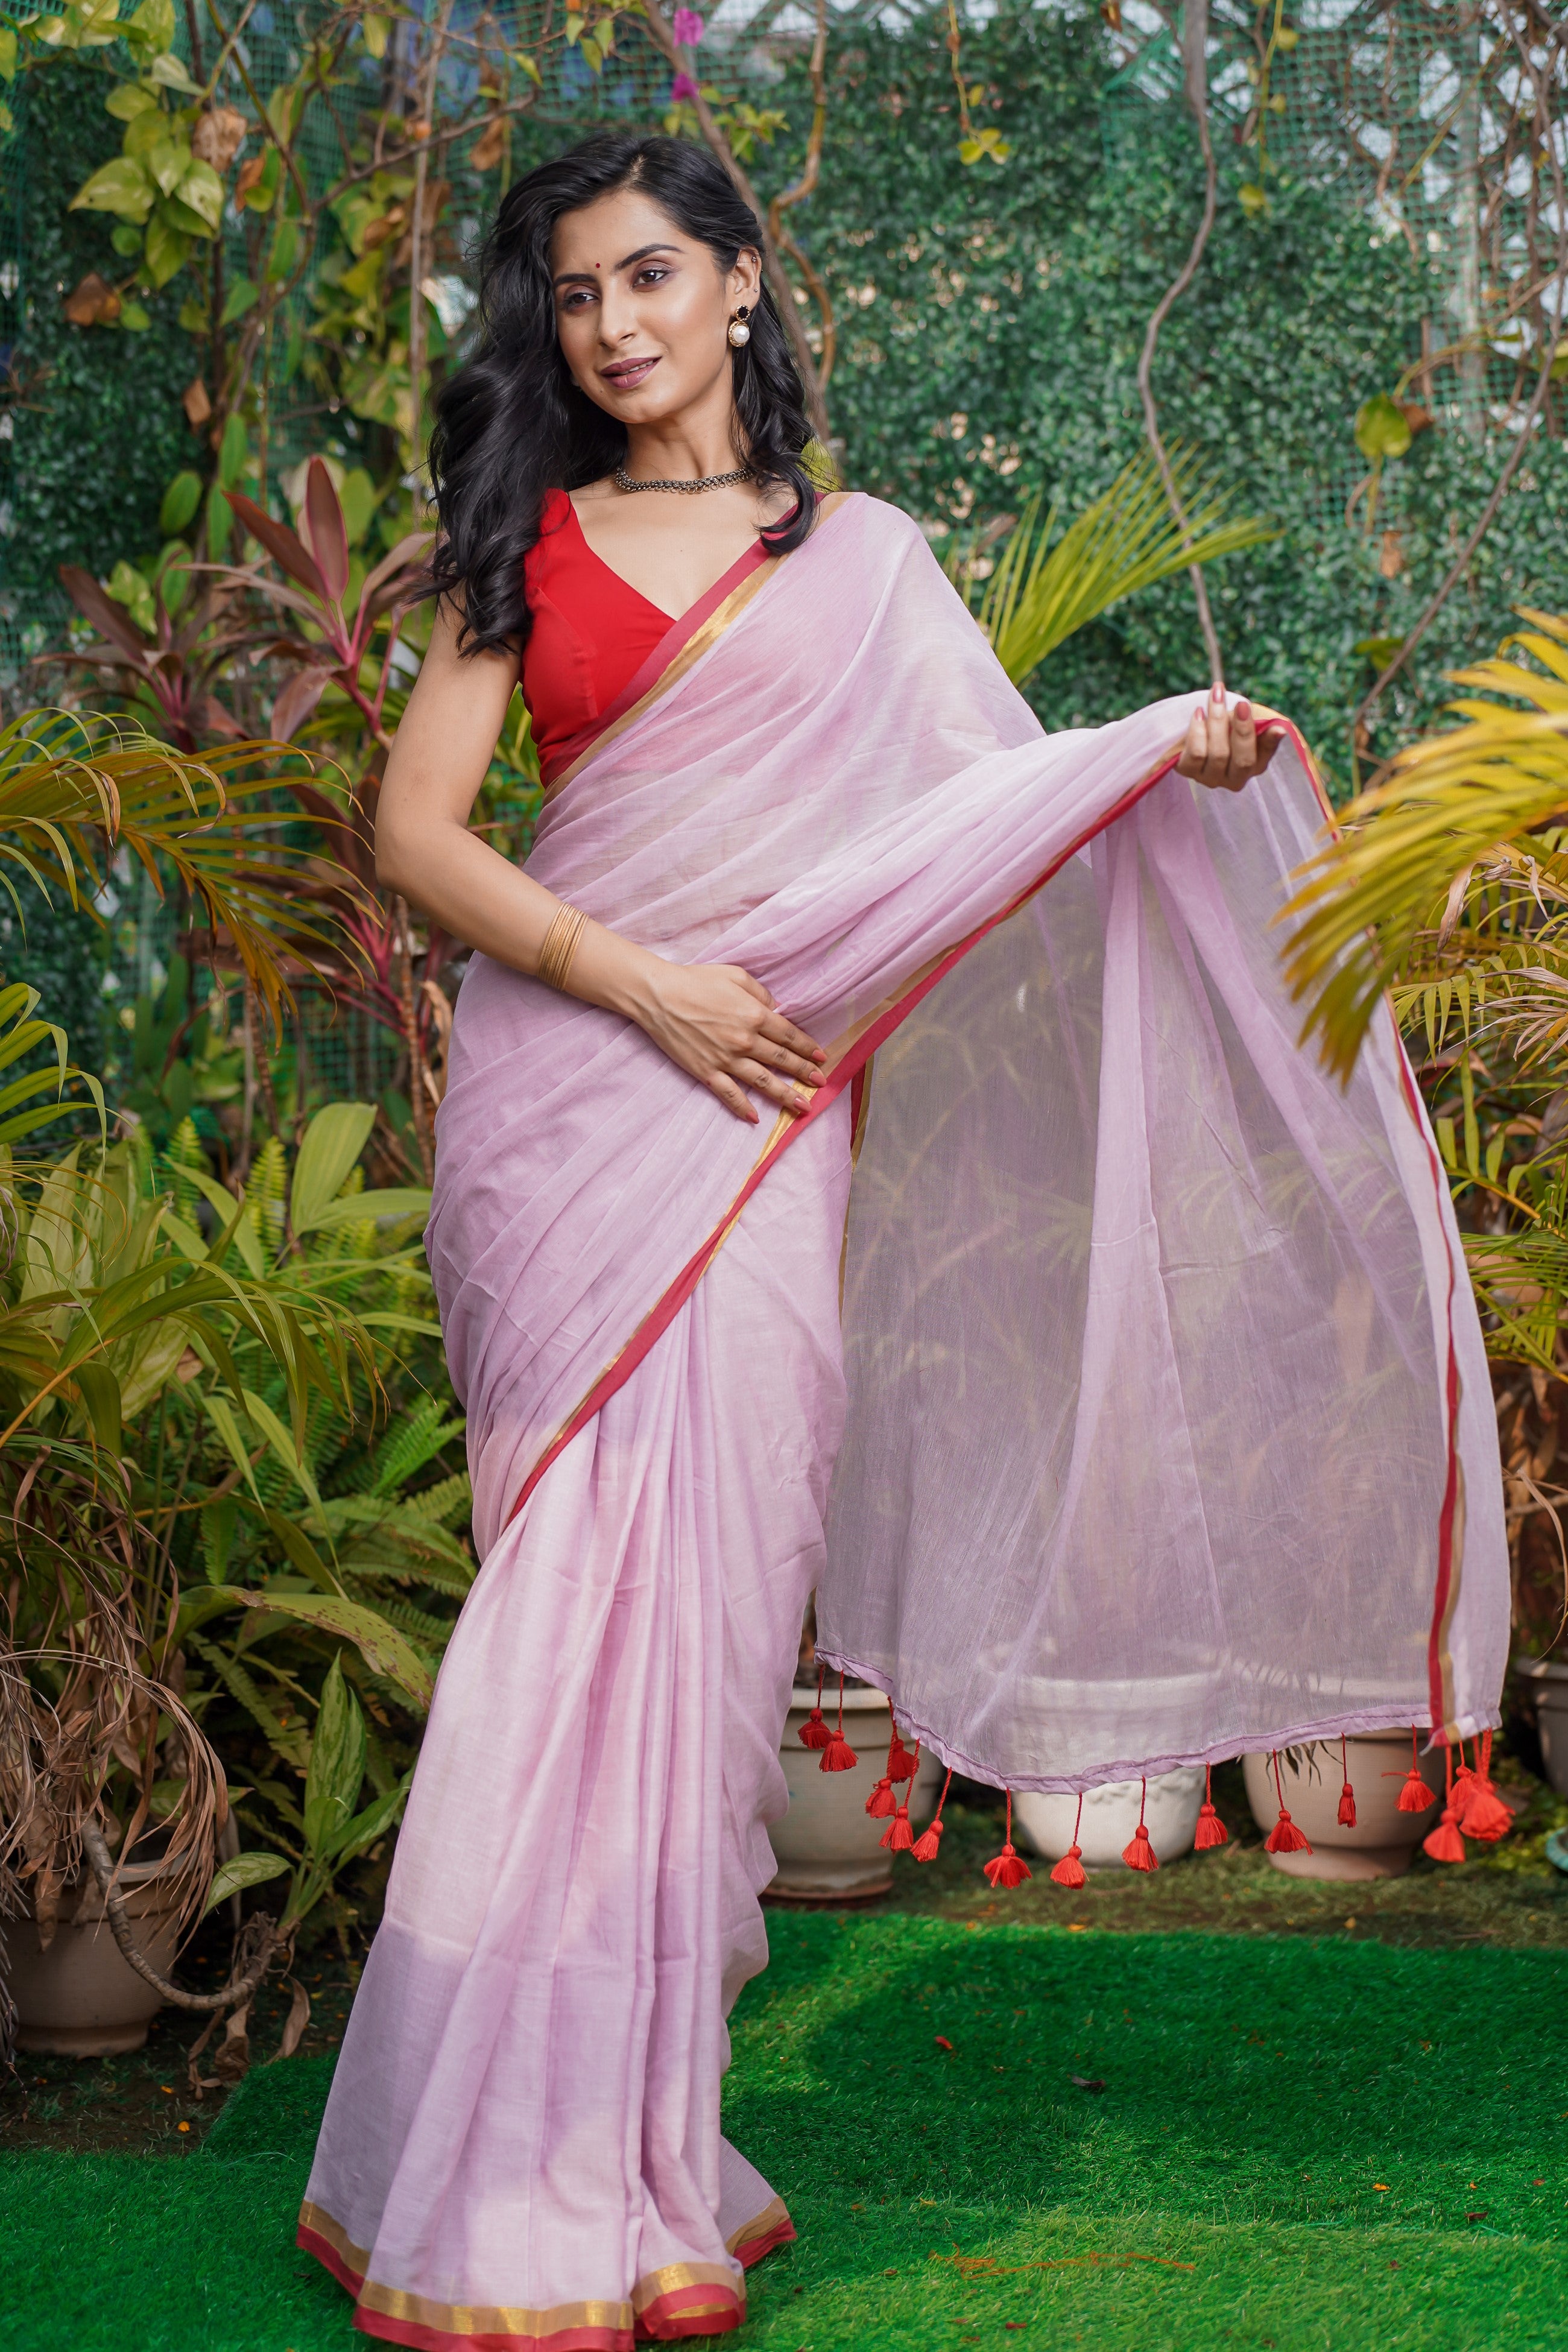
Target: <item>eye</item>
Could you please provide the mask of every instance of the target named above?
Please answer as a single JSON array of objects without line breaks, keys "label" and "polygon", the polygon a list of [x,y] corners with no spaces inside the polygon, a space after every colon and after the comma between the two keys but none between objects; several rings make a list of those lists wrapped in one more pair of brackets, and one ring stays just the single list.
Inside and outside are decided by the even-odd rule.
[{"label": "eye", "polygon": [[569,289],[561,297],[561,307],[563,310],[570,311],[583,307],[595,299],[591,289],[578,287]]},{"label": "eye", "polygon": [[634,285],[639,286],[658,284],[671,273],[667,265],[647,264],[639,269],[634,280]]}]

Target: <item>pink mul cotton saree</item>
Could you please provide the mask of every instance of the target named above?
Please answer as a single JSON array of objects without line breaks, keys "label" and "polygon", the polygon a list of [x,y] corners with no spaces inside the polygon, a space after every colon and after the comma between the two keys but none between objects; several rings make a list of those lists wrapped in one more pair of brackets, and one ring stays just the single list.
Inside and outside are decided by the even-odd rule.
[{"label": "pink mul cotton saree", "polygon": [[852,495],[788,558],[749,555],[670,634],[552,784],[529,871],[595,918],[673,959],[742,964],[829,1048],[829,1078],[805,1120],[747,1129],[624,1022],[476,956],[458,1006],[428,1242],[454,1380],[467,1407],[481,1570],[446,1657],[386,1898],[336,2074],[300,2233],[355,2296],[359,2326],[410,2347],[606,2352],[739,2326],[748,2263],[794,2233],[780,2198],[719,2132],[728,2010],[767,1956],[759,1905],[785,1791],[777,1756],[805,1601],[816,1589],[820,1655],[879,1686],[943,1762],[1002,1786],[1057,1790],[1324,1736],[1415,1723],[1451,1741],[1495,1724],[1508,1634],[1506,1552],[1487,1367],[1440,1166],[1390,1020],[1382,1018],[1346,1089],[1297,1048],[1273,921],[1322,823],[1306,752],[1293,735],[1243,795],[1206,794],[1173,772],[1192,697],[1096,730],[1044,735],[904,515]]}]

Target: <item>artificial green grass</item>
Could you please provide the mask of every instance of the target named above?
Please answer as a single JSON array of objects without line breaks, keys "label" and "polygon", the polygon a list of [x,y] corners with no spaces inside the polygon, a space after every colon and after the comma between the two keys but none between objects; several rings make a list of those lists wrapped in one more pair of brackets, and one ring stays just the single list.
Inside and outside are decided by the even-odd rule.
[{"label": "artificial green grass", "polygon": [[[725,2127],[791,2203],[801,2240],[758,2267],[737,2352],[950,2352],[965,2344],[1084,2346],[1091,2352],[1531,2352],[1568,2345],[1561,2243],[1568,2190],[1568,2096],[1552,2061],[1568,1970],[1562,1952],[1430,1951],[1306,1939],[1106,1935],[919,1917],[773,1915],[773,1964],[737,2012]],[[235,2096],[205,2145],[184,2158],[20,2156],[0,2162],[0,2304],[14,2352],[348,2352],[348,2301],[289,2242],[331,2060],[258,2070]]]}]

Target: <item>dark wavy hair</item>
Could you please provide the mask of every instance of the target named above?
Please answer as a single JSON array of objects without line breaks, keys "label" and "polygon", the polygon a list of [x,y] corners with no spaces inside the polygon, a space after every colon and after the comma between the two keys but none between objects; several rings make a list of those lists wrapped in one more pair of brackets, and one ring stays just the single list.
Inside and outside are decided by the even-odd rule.
[{"label": "dark wavy hair", "polygon": [[[626,430],[574,384],[559,348],[551,265],[552,236],[561,217],[626,186],[644,190],[684,234],[707,245],[721,272],[729,272],[743,247],[763,250],[761,226],[720,163],[704,149],[669,137],[609,133],[591,139],[528,174],[507,194],[482,253],[479,346],[439,392],[429,457],[441,530],[431,568],[431,587],[462,607],[461,651],[521,651],[531,625],[524,596],[523,559],[537,539],[544,494],[600,479],[626,457]],[[766,284],[749,320],[751,341],[731,353],[738,457],[752,467],[761,485],[789,485],[797,495],[795,509],[765,539],[780,553],[800,543],[814,519],[817,493],[803,455],[811,437],[800,377]]]}]

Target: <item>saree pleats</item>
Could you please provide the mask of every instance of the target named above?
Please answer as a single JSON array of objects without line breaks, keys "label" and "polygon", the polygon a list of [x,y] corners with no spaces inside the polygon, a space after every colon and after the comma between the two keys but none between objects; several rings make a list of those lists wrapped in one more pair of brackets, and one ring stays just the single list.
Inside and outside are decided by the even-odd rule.
[{"label": "saree pleats", "polygon": [[359,2325],[395,2343],[577,2347],[718,2331],[743,2315],[743,2263],[790,2231],[772,2188],[718,2134],[728,2008],[767,1956],[757,1895],[774,1872],[765,1828],[786,1803],[778,1752],[802,1612],[820,1571],[827,1476],[843,1417],[836,1274],[848,1179],[847,1108],[812,1136],[733,1229],[708,1280],[642,1366],[560,1458],[486,1561],[444,1664],[380,1927],[353,2008],[311,2177],[303,2227],[357,2284]]}]

